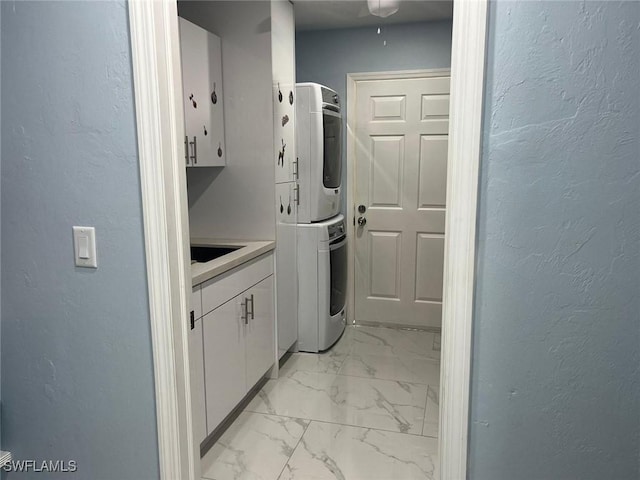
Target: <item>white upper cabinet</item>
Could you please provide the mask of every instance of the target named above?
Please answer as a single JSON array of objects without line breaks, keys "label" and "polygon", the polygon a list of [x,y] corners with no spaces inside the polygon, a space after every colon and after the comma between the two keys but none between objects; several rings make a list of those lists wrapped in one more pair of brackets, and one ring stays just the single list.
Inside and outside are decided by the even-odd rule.
[{"label": "white upper cabinet", "polygon": [[274,135],[276,178],[276,183],[290,182],[297,180],[297,169],[295,153],[295,97],[295,24],[293,6],[289,1],[271,1],[272,63],[273,79],[274,115]]},{"label": "white upper cabinet", "polygon": [[280,358],[294,345],[298,338],[298,302],[297,239],[296,228],[299,200],[298,173],[295,139],[295,101],[295,21],[293,5],[290,1],[275,0],[270,2],[271,14],[271,33],[274,121],[274,157],[276,192],[276,291],[277,350]]},{"label": "white upper cabinet", "polygon": [[224,137],[224,123],[221,42],[219,37],[184,19],[179,17],[182,65],[183,93],[185,120],[185,164],[190,167],[221,166],[226,165],[226,157]]}]

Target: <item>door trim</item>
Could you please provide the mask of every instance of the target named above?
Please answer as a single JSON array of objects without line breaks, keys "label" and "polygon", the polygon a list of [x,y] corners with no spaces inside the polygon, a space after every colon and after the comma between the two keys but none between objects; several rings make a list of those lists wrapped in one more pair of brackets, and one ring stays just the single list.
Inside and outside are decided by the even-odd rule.
[{"label": "door trim", "polygon": [[[353,239],[355,235],[354,220],[356,216],[354,198],[355,185],[356,141],[354,124],[355,122],[357,83],[363,81],[406,79],[446,76],[450,75],[450,68],[440,68],[436,69],[427,69],[379,72],[349,73],[346,78],[347,86],[347,160],[346,164],[347,170],[347,207],[345,217],[347,228],[347,237]],[[347,318],[351,320],[351,324],[355,324],[355,242],[351,241],[348,246],[347,261],[347,283],[348,287],[347,302]],[[380,325],[375,322],[360,322],[360,325]],[[394,324],[393,328],[403,328],[402,325]],[[419,328],[414,325],[407,328]],[[424,330],[434,330],[428,327]]]},{"label": "door trim", "polygon": [[187,222],[186,177],[184,162],[184,126],[177,9],[176,2],[151,2],[147,0],[129,0],[128,4],[139,159],[151,333],[153,357],[160,476],[161,480],[180,479],[195,480],[199,449],[194,448],[192,429],[187,326],[191,280],[187,263],[188,226]]},{"label": "door trim", "polygon": [[[185,169],[182,163],[183,115],[182,111],[179,42],[176,1],[152,2],[145,0],[128,0],[144,224],[156,398],[160,475],[163,480],[177,478],[196,480],[196,453],[192,436],[188,360],[187,322],[188,290],[191,285],[185,240],[188,236]],[[448,193],[446,229],[440,405],[439,463],[441,480],[460,480],[466,478],[471,345],[478,175],[480,155],[486,40],[487,0],[454,0],[448,173],[447,182]],[[348,228],[352,225],[352,212],[347,212]]]},{"label": "door trim", "polygon": [[488,0],[454,0],[454,9],[451,72],[448,173],[447,178],[447,206],[445,226],[445,257],[443,287],[443,321],[441,350],[439,459],[441,480],[457,480],[467,478],[470,384],[476,254],[476,231],[479,173],[481,153],[487,26]]},{"label": "door trim", "polygon": [[[442,355],[441,360],[439,454],[440,480],[459,480],[467,478],[469,407],[476,245],[477,202],[482,131],[488,0],[454,0],[451,72],[448,165],[447,172],[447,195],[444,278],[443,285]],[[356,81],[371,78],[411,78],[412,72],[396,72],[384,76],[377,74],[355,74],[347,75],[347,217],[348,234],[353,238],[354,200],[353,194],[355,149],[355,131],[351,128],[350,119],[355,119],[355,103]],[[353,242],[350,242],[348,279],[351,290],[348,299],[348,311],[351,319],[354,311],[354,261]]]}]

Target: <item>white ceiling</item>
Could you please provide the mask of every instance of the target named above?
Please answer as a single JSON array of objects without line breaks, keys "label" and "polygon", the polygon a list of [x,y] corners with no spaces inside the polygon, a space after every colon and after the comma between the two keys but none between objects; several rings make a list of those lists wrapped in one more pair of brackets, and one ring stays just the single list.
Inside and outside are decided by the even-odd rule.
[{"label": "white ceiling", "polygon": [[386,18],[375,17],[369,14],[366,0],[293,0],[296,20],[296,30],[317,30],[372,26],[442,20],[451,19],[453,12],[453,0],[402,0],[398,12]]}]

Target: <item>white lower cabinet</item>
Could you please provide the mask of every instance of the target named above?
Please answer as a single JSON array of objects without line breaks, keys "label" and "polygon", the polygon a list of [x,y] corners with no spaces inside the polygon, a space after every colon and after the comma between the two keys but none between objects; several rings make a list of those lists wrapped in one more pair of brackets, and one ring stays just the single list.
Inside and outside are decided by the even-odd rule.
[{"label": "white lower cabinet", "polygon": [[205,377],[207,414],[207,434],[211,432],[226,416],[244,396],[246,392],[245,379],[245,335],[243,322],[240,312],[241,308],[240,298],[236,297],[204,316],[203,320],[204,324]]},{"label": "white lower cabinet", "polygon": [[206,436],[206,422],[204,368],[203,335],[202,308],[201,301],[201,290],[200,286],[195,286],[192,291],[188,341],[189,343],[189,362],[191,391],[192,413],[194,437],[200,443]]},{"label": "white lower cabinet", "polygon": [[197,442],[201,442],[206,436],[207,432],[205,404],[204,364],[203,345],[203,322],[201,317],[194,320],[189,335],[189,361],[191,384],[191,397],[194,437]]},{"label": "white lower cabinet", "polygon": [[275,359],[274,314],[274,297],[273,276],[269,276],[250,289],[245,295],[250,301],[251,305],[245,329],[246,375],[246,390],[250,390],[262,377],[273,364]]},{"label": "white lower cabinet", "polygon": [[[241,267],[217,281],[209,281],[202,289],[202,304],[210,306],[203,309],[214,308],[202,317],[203,350],[204,360],[202,381],[206,395],[206,432],[199,431],[196,438],[201,442],[218,427],[224,419],[275,363],[275,326],[273,272],[273,254],[250,263],[245,267]],[[240,293],[225,301],[220,291],[235,291]],[[192,368],[192,382],[194,374]],[[213,296],[217,298],[214,303]]]}]

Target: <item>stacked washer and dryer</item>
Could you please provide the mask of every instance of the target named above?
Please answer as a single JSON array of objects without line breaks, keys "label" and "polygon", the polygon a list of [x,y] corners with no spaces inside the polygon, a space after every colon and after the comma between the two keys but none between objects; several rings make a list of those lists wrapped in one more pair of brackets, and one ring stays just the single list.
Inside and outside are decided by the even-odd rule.
[{"label": "stacked washer and dryer", "polygon": [[339,339],[346,326],[347,241],[344,217],[340,213],[342,162],[342,115],[339,95],[334,91],[317,83],[297,83],[296,88],[296,143],[298,162],[299,201],[297,230],[298,252],[298,350],[308,352],[316,352],[328,349]]}]

